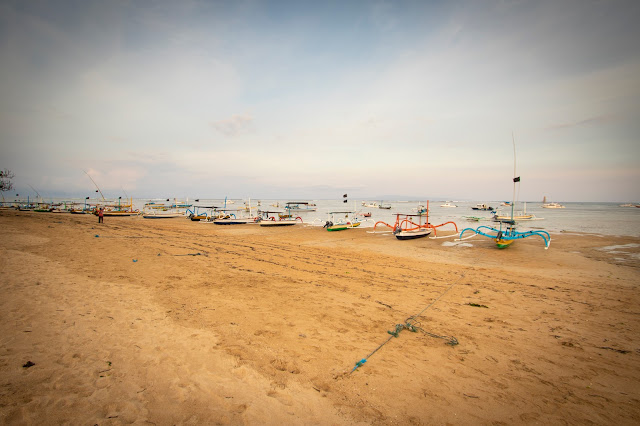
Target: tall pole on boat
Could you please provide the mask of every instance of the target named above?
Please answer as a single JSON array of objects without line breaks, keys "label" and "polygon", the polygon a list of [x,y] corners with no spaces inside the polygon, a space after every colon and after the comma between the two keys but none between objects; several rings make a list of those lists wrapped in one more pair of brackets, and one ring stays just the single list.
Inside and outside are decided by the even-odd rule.
[{"label": "tall pole on boat", "polygon": [[105,200],[105,198],[97,184],[95,182],[87,172],[83,170],[83,171],[90,179],[93,182],[101,196],[103,201]]},{"label": "tall pole on boat", "polygon": [[511,210],[511,221],[513,221],[514,213],[515,195],[516,187],[516,183],[520,181],[519,177],[516,177],[516,153],[515,140],[513,132],[512,133],[512,139],[514,155],[514,165],[513,192]]},{"label": "tall pole on boat", "polygon": [[426,223],[428,226],[429,222],[429,200],[427,200],[426,213]]},{"label": "tall pole on boat", "polygon": [[35,193],[36,191],[36,193],[38,197],[39,203],[41,198],[42,198],[36,189],[29,184],[28,185]]}]

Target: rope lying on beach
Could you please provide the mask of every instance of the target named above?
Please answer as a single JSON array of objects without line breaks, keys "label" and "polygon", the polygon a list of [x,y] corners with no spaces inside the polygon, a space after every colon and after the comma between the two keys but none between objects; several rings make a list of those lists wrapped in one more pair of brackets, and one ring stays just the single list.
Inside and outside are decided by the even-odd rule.
[{"label": "rope lying on beach", "polygon": [[353,373],[358,368],[368,361],[367,360],[393,338],[397,338],[400,332],[406,329],[412,332],[420,331],[429,336],[446,340],[446,345],[454,346],[459,343],[455,337],[451,336],[444,336],[435,334],[428,332],[421,327],[420,326],[421,323],[417,320],[426,310],[432,306],[446,294],[456,285],[458,284],[465,275],[464,272],[456,281],[447,288],[444,292],[417,314],[409,317],[405,320],[403,324],[396,324],[394,331],[386,331],[391,336],[382,343],[368,355],[357,362],[349,374]]}]

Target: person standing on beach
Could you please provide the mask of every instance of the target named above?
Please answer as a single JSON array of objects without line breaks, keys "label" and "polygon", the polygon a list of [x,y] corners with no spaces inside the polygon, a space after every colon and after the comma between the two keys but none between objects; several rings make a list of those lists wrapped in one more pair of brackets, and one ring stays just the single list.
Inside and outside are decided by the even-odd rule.
[{"label": "person standing on beach", "polygon": [[98,211],[99,223],[103,223],[104,212],[102,207]]}]

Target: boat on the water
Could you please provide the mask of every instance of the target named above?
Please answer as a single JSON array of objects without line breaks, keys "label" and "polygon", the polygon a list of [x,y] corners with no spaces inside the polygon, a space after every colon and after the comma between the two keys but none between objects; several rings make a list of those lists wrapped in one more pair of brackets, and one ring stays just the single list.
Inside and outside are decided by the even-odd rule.
[{"label": "boat on the water", "polygon": [[471,208],[473,209],[472,210],[492,211],[494,210],[494,208],[483,203],[481,204],[476,204],[476,206]]},{"label": "boat on the water", "polygon": [[314,212],[318,209],[314,203],[307,202],[294,201],[290,202],[286,202],[285,209],[290,212]]},{"label": "boat on the water", "polygon": [[542,203],[543,201],[543,203],[541,207],[544,208],[556,209],[560,209],[565,208],[565,206],[556,202],[547,202],[547,197],[545,196],[544,195]]},{"label": "boat on the water", "polygon": [[509,220],[522,221],[539,220],[543,220],[543,218],[537,218],[534,213],[527,212],[526,207],[526,201],[523,204],[523,210],[514,210],[514,204],[510,211],[504,211],[501,209],[496,210],[494,213],[493,220],[497,222],[502,221]]},{"label": "boat on the water", "polygon": [[565,208],[565,206],[558,203],[552,202],[550,203],[546,203],[542,205],[543,208],[556,209],[561,209]]},{"label": "boat on the water", "polygon": [[458,206],[451,203],[453,202],[448,201],[443,204],[440,205],[440,207],[445,208],[454,208]]}]

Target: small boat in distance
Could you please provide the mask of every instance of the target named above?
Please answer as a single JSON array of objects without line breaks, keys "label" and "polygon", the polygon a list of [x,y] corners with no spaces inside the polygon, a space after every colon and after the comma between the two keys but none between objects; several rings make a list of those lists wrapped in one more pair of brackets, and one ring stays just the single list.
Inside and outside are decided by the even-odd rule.
[{"label": "small boat in distance", "polygon": [[565,208],[565,206],[558,203],[552,202],[550,203],[546,203],[541,206],[544,208],[560,209]]},{"label": "small boat in distance", "polygon": [[290,212],[313,212],[317,210],[315,203],[294,201],[292,202],[287,202],[285,208]]},{"label": "small boat in distance", "polygon": [[454,208],[458,206],[453,204],[449,201],[448,201],[443,204],[440,205],[440,207],[445,208]]},{"label": "small boat in distance", "polygon": [[523,210],[518,211],[512,210],[514,211],[503,212],[500,208],[494,212],[493,220],[497,222],[508,220],[520,221],[535,220],[543,220],[543,218],[538,218],[532,213],[528,213],[526,209],[526,202],[523,203],[524,207]]},{"label": "small boat in distance", "polygon": [[555,202],[547,202],[547,197],[545,196],[544,195],[542,203],[543,201],[542,208],[547,208],[558,209],[565,208],[565,206]]},{"label": "small boat in distance", "polygon": [[485,204],[476,204],[476,206],[471,208],[473,209],[472,210],[492,211],[494,210],[494,208]]}]

